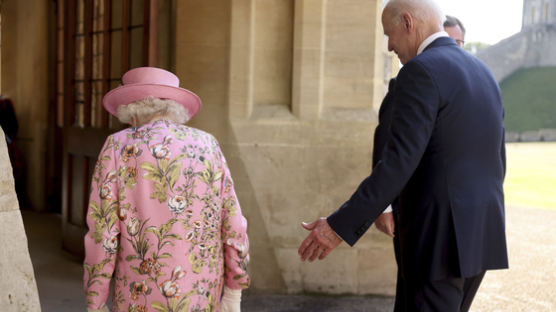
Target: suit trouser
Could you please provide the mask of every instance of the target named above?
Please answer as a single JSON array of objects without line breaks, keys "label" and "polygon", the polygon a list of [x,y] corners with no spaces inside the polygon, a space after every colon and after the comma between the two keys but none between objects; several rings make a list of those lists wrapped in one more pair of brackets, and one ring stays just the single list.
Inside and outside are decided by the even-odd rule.
[{"label": "suit trouser", "polygon": [[467,312],[470,307],[484,276],[485,271],[475,276],[467,278],[450,278],[434,281],[411,282],[405,281],[398,270],[398,277],[394,312],[432,311],[445,312]]}]

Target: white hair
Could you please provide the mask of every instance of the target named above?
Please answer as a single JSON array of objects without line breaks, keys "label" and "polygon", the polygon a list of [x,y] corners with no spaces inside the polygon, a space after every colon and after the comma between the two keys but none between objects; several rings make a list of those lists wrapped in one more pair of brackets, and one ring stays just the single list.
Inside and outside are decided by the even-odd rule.
[{"label": "white hair", "polygon": [[128,104],[119,106],[117,110],[117,115],[120,122],[128,124],[132,124],[133,118],[137,118],[138,125],[146,124],[156,117],[162,117],[179,124],[184,124],[189,121],[190,116],[184,106],[173,100],[167,99],[161,99],[150,96]]},{"label": "white hair", "polygon": [[441,30],[446,18],[442,10],[434,0],[390,0],[385,2],[384,10],[388,10],[391,17],[391,21],[396,25],[401,21],[400,17],[403,12],[409,12],[415,19],[425,23],[437,23]]}]

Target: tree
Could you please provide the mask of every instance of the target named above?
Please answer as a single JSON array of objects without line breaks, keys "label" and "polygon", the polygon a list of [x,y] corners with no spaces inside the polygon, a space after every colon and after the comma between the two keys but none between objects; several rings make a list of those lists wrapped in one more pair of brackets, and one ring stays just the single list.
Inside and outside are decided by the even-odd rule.
[{"label": "tree", "polygon": [[491,45],[483,42],[469,42],[464,45],[464,49],[472,54],[476,54],[477,52],[490,46]]}]

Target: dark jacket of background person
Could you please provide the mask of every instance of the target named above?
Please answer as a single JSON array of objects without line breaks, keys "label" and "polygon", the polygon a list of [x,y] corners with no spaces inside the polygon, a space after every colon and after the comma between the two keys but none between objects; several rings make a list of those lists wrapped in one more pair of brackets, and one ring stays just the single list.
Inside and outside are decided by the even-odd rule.
[{"label": "dark jacket of background person", "polygon": [[397,228],[400,246],[400,271],[405,277],[434,280],[449,277],[468,277],[476,275],[485,270],[508,268],[506,245],[504,201],[502,185],[505,172],[505,155],[502,99],[499,88],[491,73],[483,63],[458,47],[452,38],[443,37],[436,40],[421,54],[413,58],[403,66],[397,78],[392,116],[391,134],[380,161],[347,202],[328,218],[328,224],[349,244],[353,246],[388,205],[399,195],[399,206],[396,212]]}]

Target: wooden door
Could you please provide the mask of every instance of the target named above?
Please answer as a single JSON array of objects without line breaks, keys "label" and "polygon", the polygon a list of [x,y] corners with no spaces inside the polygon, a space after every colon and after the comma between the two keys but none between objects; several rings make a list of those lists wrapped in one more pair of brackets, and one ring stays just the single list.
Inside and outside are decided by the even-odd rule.
[{"label": "wooden door", "polygon": [[88,202],[91,177],[99,151],[108,135],[123,128],[116,119],[105,111],[102,106],[102,96],[119,85],[122,74],[129,69],[142,66],[155,66],[156,36],[156,0],[58,0],[57,5],[57,61],[56,126],[60,129],[62,145],[61,160],[61,187],[63,248],[76,256],[83,257],[83,238],[87,228],[85,221]]}]

